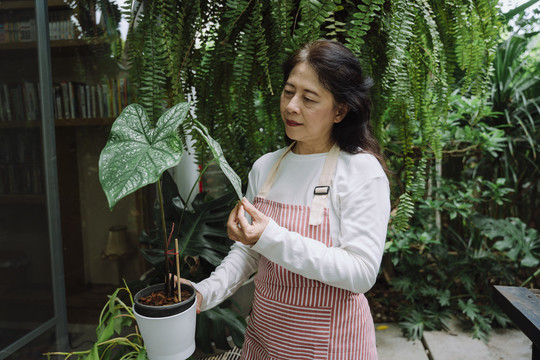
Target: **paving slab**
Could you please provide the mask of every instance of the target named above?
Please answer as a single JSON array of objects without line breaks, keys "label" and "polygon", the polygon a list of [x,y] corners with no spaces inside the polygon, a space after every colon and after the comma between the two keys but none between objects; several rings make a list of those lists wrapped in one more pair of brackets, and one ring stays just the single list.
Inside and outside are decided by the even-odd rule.
[{"label": "paving slab", "polygon": [[459,327],[456,322],[452,322],[448,331],[424,331],[424,341],[434,360],[453,360],[457,359],[464,360],[530,360],[532,357],[532,352],[531,343],[525,335],[518,330],[508,329],[498,329],[493,331],[488,343],[472,338],[470,334]]},{"label": "paving slab", "polygon": [[378,356],[378,360],[429,360],[421,340],[410,341],[405,337],[402,334],[400,327],[395,323],[375,323],[376,333],[376,340]]},{"label": "paving slab", "polygon": [[528,360],[532,359],[532,343],[522,331],[518,329],[495,329],[493,332],[487,345],[489,350],[492,355],[492,359],[497,360]]},{"label": "paving slab", "polygon": [[488,347],[483,341],[476,339],[472,339],[470,335],[464,332],[446,331],[424,331],[424,340],[434,360],[473,360],[493,360]]}]

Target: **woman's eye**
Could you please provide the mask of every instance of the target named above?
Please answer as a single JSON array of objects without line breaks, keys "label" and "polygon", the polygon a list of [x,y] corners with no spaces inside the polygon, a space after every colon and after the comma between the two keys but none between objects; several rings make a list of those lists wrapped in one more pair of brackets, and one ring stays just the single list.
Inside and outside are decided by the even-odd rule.
[{"label": "woman's eye", "polygon": [[307,97],[304,97],[304,99],[308,102],[315,102],[315,101]]},{"label": "woman's eye", "polygon": [[285,90],[283,91],[284,95],[288,96],[292,96],[293,94],[293,92],[289,90]]}]

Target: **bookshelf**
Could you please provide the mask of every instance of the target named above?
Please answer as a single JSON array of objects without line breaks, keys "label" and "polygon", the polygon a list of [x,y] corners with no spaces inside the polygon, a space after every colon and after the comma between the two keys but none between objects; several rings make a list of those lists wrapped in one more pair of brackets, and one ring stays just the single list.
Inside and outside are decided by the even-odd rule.
[{"label": "bookshelf", "polygon": [[[53,70],[54,112],[55,128],[75,129],[81,127],[108,127],[128,103],[130,95],[128,78],[120,74],[116,66],[110,59],[109,41],[102,33],[96,32],[97,24],[89,23],[89,19],[96,19],[92,12],[85,13],[85,21],[72,21],[78,16],[82,18],[82,12],[75,9],[65,0],[49,0],[49,17],[50,45]],[[40,96],[36,61],[27,62],[25,68],[21,70],[19,59],[33,57],[37,48],[33,1],[0,1],[0,52],[2,69],[19,69],[15,72],[0,70],[0,143],[5,143],[0,148],[4,154],[0,159],[0,196],[13,204],[20,198],[22,203],[26,203],[42,191],[43,187],[24,185],[25,182],[38,184],[43,181],[43,169],[25,170],[31,174],[21,174],[21,169],[38,167],[38,161],[27,162],[13,155],[19,153],[35,153],[41,148],[40,141],[23,141],[28,138],[35,138],[40,130]],[[76,130],[67,131],[58,131],[58,135],[76,138]],[[63,147],[67,142],[60,138],[57,142],[58,151],[72,151]],[[16,148],[24,145],[8,145],[20,142],[25,144],[23,149]],[[79,190],[74,185],[72,191]]]},{"label": "bookshelf", "polygon": [[[144,201],[142,194],[133,195],[110,212],[99,183],[97,167],[100,152],[105,144],[113,121],[128,103],[131,96],[129,80],[111,54],[111,43],[100,23],[96,23],[96,13],[87,9],[95,5],[95,1],[48,0],[54,117],[58,181],[66,290],[68,295],[76,293],[91,283],[107,284],[118,279],[116,264],[104,262],[100,257],[110,226],[123,224],[128,226],[128,236],[135,242],[142,228],[144,212],[141,208]],[[41,134],[42,121],[35,27],[34,1],[18,0],[0,1],[0,219],[4,213],[14,217],[18,214],[39,213],[46,217],[46,201]],[[6,228],[3,232],[18,237],[17,229]],[[131,265],[136,273],[141,266],[138,262]]]},{"label": "bookshelf", "polygon": [[[71,47],[80,49],[84,47],[88,47],[95,46],[101,44],[108,44],[107,39],[103,38],[88,38],[86,39],[73,39],[55,40],[51,40],[50,45],[52,50],[59,48],[67,48]],[[0,43],[0,51],[14,50],[35,49],[36,47],[36,41],[29,41],[27,42],[15,42],[7,43],[9,42]]]}]

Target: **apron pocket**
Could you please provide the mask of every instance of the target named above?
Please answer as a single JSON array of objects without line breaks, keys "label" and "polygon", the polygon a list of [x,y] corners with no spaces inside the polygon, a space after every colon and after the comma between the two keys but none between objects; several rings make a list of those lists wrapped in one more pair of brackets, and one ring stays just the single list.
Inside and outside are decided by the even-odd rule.
[{"label": "apron pocket", "polygon": [[250,321],[250,326],[253,333],[263,344],[270,358],[280,360],[327,359],[328,355],[330,332],[330,326],[332,318],[332,308],[305,307],[280,303],[257,295],[253,305],[253,311]]}]

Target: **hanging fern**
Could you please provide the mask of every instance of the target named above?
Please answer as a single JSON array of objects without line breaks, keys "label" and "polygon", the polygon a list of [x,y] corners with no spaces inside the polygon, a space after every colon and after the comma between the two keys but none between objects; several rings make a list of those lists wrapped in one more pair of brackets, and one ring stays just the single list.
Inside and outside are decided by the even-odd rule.
[{"label": "hanging fern", "polygon": [[[415,164],[422,164],[426,157],[440,158],[442,153],[439,129],[448,112],[448,100],[456,77],[463,78],[465,86],[475,93],[483,94],[487,88],[499,25],[495,0],[451,0],[443,2],[431,0],[361,0],[303,0],[293,1],[229,0],[216,2],[173,0],[152,0],[144,3],[128,1],[122,9],[131,24],[126,45],[132,73],[132,81],[137,87],[138,100],[151,112],[186,98],[193,99],[195,116],[223,146],[224,154],[244,181],[253,162],[262,154],[283,146],[283,129],[279,113],[279,96],[282,86],[281,63],[291,52],[307,41],[323,37],[339,39],[358,55],[367,74],[376,81],[372,93],[374,130],[383,147],[390,146],[396,151],[391,162],[396,167],[400,187],[394,195],[409,194],[400,200],[397,210],[401,217],[411,215],[409,199],[416,199],[415,183],[425,181],[424,174]],[[212,158],[196,146],[197,160],[204,165]]]},{"label": "hanging fern", "polygon": [[327,30],[325,38],[332,40],[339,41],[338,35],[347,31],[345,27],[347,24],[340,21],[336,20],[335,12],[343,10],[343,6],[337,6],[334,12],[330,13],[329,17],[325,20],[327,24],[323,27]]},{"label": "hanging fern", "polygon": [[409,226],[408,222],[414,213],[414,204],[409,193],[405,192],[400,195],[399,200],[399,205],[391,221],[391,224],[394,229],[401,231],[408,228]]},{"label": "hanging fern", "polygon": [[491,0],[483,0],[479,1],[469,1],[462,4],[456,4],[454,7],[454,16],[456,20],[454,24],[454,30],[456,34],[456,51],[458,63],[465,72],[465,82],[463,88],[471,88],[474,95],[485,95],[489,87],[488,84],[493,70],[492,65],[498,38],[498,31],[500,27],[496,9],[497,1]]},{"label": "hanging fern", "polygon": [[[222,145],[226,158],[245,183],[253,162],[261,155],[284,146],[284,131],[279,109],[279,95],[283,86],[281,64],[293,51],[306,42],[323,37],[340,40],[357,55],[366,74],[374,80],[371,96],[373,105],[372,122],[375,134],[383,148],[391,171],[395,174],[392,180],[392,215],[390,236],[409,236],[405,231],[420,201],[425,195],[426,184],[435,182],[435,172],[425,169],[439,169],[443,152],[440,131],[442,123],[446,123],[450,94],[457,89],[484,99],[488,89],[500,25],[496,0],[293,0],[225,0],[211,1],[189,0],[157,0],[139,1],[127,0],[122,10],[130,25],[125,47],[131,71],[131,81],[136,87],[137,102],[141,103],[153,117],[165,107],[187,98],[192,101],[194,117],[208,128],[210,135]],[[194,150],[198,164],[205,167],[213,158],[196,142]]]},{"label": "hanging fern", "polygon": [[146,56],[142,59],[141,80],[141,85],[138,90],[139,103],[146,109],[149,117],[155,123],[164,110],[166,98],[166,89],[167,80],[164,71],[167,60],[166,46],[164,40],[156,35],[159,28],[158,26],[150,26],[144,42],[143,48],[144,54],[151,54],[151,57]]},{"label": "hanging fern", "polygon": [[349,23],[352,25],[348,28],[348,34],[347,41],[351,50],[359,56],[363,53],[362,49],[365,42],[364,38],[370,29],[372,21],[374,21],[376,16],[382,9],[382,5],[384,4],[384,0],[363,0],[364,4],[357,5],[358,12],[354,12],[352,15],[353,20]]},{"label": "hanging fern", "polygon": [[327,20],[337,9],[336,3],[340,4],[339,1],[334,2],[329,0],[301,0],[295,21],[295,30],[292,39],[293,48],[297,48],[304,43],[315,40],[324,35],[324,25]]}]

